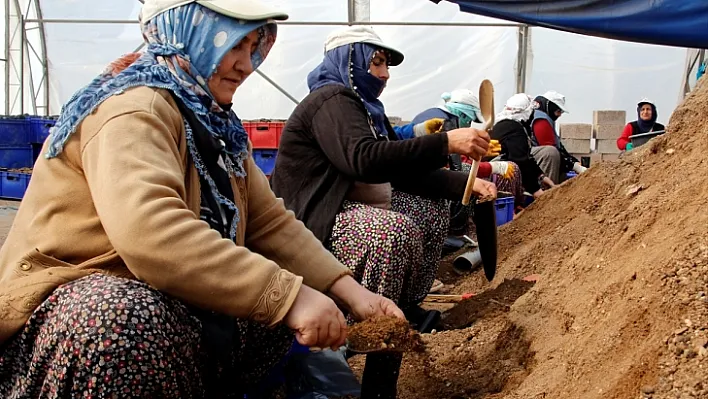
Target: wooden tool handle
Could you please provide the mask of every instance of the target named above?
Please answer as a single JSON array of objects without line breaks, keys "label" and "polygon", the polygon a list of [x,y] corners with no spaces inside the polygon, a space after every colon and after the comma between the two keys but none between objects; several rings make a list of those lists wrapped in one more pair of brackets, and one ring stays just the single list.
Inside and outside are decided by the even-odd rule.
[{"label": "wooden tool handle", "polygon": [[473,191],[474,184],[477,174],[480,162],[479,160],[474,160],[469,174],[464,194],[462,200],[462,204],[466,206],[470,203],[470,201]]},{"label": "wooden tool handle", "polygon": [[471,293],[465,293],[467,294],[455,295],[431,294],[429,294],[425,297],[424,302],[443,303],[457,303],[470,298],[475,295]]}]

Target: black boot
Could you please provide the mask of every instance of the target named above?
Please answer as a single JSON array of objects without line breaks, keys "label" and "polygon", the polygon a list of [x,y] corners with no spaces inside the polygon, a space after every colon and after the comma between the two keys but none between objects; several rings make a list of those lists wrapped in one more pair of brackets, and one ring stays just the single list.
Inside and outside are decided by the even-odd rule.
[{"label": "black boot", "polygon": [[360,399],[396,399],[397,393],[397,385],[402,359],[402,354],[394,353],[371,353],[366,356],[366,361],[362,379],[361,394]]},{"label": "black boot", "polygon": [[434,310],[426,310],[416,305],[405,308],[403,311],[406,318],[414,329],[421,333],[429,333],[436,327],[440,320],[441,316],[441,312]]}]

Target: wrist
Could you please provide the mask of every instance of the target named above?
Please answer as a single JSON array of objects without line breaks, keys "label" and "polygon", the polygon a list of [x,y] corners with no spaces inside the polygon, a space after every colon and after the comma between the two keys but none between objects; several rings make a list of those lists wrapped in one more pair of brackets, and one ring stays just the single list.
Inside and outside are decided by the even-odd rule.
[{"label": "wrist", "polygon": [[363,288],[351,275],[345,275],[334,282],[327,294],[331,298],[341,307],[350,312],[353,300],[358,294],[358,292]]}]

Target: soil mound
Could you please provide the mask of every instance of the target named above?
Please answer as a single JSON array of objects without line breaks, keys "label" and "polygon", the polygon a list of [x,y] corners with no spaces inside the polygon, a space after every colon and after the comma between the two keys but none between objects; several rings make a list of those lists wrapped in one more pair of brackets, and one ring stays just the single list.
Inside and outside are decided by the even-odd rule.
[{"label": "soil mound", "polygon": [[[672,115],[667,134],[642,146],[616,162],[603,162],[544,196],[499,231],[499,272],[491,286],[480,272],[456,280],[451,293],[477,292],[476,296],[445,313],[442,323],[451,330],[423,336],[430,357],[422,363],[417,356],[406,356],[399,380],[399,398],[582,398],[586,399],[667,398],[708,398],[705,363],[708,358],[708,152],[708,85],[702,83]],[[478,300],[485,292],[532,273],[541,274],[539,281],[525,293],[521,290],[497,304]],[[441,278],[450,283],[449,266],[443,266]]]}]

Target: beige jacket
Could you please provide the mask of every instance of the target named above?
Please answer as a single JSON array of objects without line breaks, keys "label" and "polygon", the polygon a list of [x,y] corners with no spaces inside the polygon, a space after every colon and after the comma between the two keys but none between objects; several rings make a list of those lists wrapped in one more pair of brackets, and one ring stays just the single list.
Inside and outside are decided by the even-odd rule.
[{"label": "beige jacket", "polygon": [[302,283],[325,292],[340,277],[351,272],[329,253],[315,237],[273,194],[266,178],[250,157],[246,164],[247,178],[232,178],[233,191],[240,214],[236,243],[226,239],[198,218],[200,203],[199,177],[188,155],[183,121],[176,104],[168,92],[141,87],[110,98],[82,123],[58,157],[51,159],[38,159],[27,191],[6,241],[0,252],[0,344],[19,331],[32,313],[53,290],[60,285],[96,272],[137,279],[188,303],[240,318],[246,318],[272,325],[281,321],[291,306]]}]

